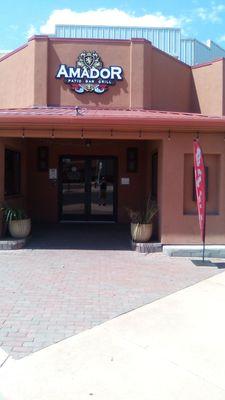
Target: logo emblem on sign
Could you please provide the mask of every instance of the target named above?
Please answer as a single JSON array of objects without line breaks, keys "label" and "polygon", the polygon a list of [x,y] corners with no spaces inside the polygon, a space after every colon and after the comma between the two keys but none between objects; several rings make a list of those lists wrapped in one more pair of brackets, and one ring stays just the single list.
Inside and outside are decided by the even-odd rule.
[{"label": "logo emblem on sign", "polygon": [[59,79],[63,78],[65,83],[69,85],[71,90],[72,90],[79,94],[87,92],[91,92],[99,94],[103,93],[107,90],[109,86],[114,85],[117,81],[121,81],[123,78],[123,71],[122,67],[118,66],[111,66],[107,68],[103,66],[103,63],[100,57],[96,51],[86,51],[86,50],[78,55],[75,67],[69,66],[65,64],[60,65],[56,74],[56,78]]}]

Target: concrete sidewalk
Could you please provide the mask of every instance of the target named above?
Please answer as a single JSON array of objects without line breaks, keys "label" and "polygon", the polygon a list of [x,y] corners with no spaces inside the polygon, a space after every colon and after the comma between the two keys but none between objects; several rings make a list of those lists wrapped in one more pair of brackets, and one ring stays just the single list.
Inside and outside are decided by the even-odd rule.
[{"label": "concrete sidewalk", "polygon": [[20,360],[8,359],[0,370],[0,391],[6,400],[80,400],[93,398],[100,400],[191,400],[225,400],[225,328],[224,315],[225,293],[225,272],[211,278],[100,325],[33,354]]}]

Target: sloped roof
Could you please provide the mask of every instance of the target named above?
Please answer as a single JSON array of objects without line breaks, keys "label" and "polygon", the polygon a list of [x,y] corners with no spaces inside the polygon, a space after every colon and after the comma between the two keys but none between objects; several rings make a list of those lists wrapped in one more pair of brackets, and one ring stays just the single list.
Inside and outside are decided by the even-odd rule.
[{"label": "sloped roof", "polygon": [[28,127],[43,126],[51,128],[69,128],[97,126],[106,127],[129,127],[129,129],[141,129],[154,130],[158,128],[165,130],[171,129],[178,130],[180,129],[189,130],[201,129],[209,131],[218,130],[225,130],[225,117],[217,116],[210,116],[201,114],[191,113],[136,109],[95,109],[73,106],[75,107],[38,107],[10,109],[0,109],[0,127],[15,127],[20,126]]}]

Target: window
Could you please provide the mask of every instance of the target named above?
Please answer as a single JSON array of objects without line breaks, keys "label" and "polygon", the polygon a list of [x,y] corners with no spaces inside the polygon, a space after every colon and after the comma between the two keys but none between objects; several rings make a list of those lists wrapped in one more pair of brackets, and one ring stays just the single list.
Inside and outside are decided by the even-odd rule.
[{"label": "window", "polygon": [[5,196],[16,195],[20,193],[21,179],[21,157],[20,152],[8,149],[6,149],[5,152]]}]

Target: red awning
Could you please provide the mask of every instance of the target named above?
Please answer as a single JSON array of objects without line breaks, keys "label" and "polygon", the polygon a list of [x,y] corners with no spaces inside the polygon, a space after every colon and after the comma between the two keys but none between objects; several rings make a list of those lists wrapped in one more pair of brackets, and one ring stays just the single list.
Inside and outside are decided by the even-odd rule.
[{"label": "red awning", "polygon": [[149,131],[159,129],[164,131],[169,130],[180,131],[178,130],[193,131],[199,130],[210,131],[225,131],[225,117],[215,116],[209,116],[200,114],[192,113],[172,112],[168,111],[117,109],[88,109],[84,107],[35,107],[31,108],[5,109],[0,109],[0,129],[5,128],[22,129],[40,127],[51,129],[65,129],[88,128],[92,128],[96,127],[100,128],[109,129],[123,128],[125,130],[135,130],[140,129]]}]

